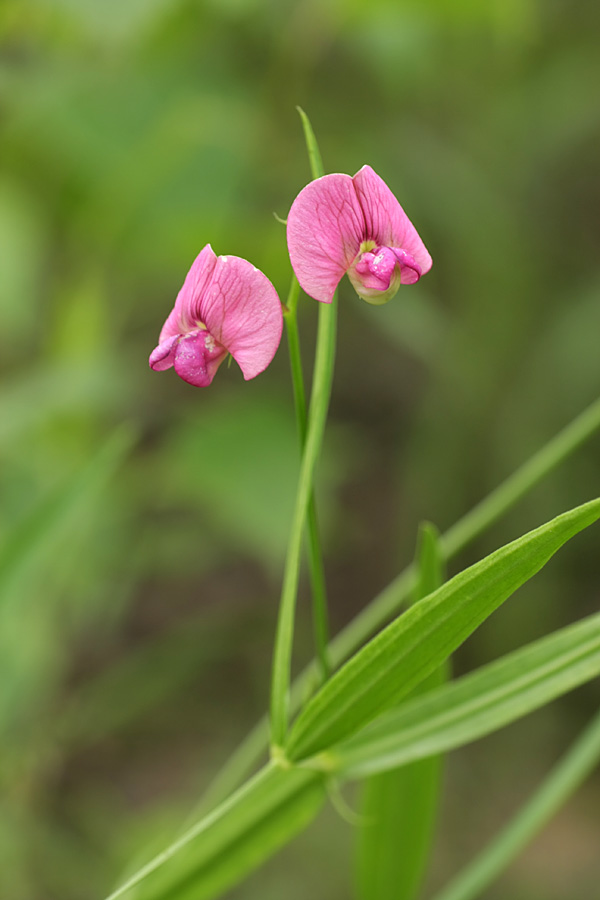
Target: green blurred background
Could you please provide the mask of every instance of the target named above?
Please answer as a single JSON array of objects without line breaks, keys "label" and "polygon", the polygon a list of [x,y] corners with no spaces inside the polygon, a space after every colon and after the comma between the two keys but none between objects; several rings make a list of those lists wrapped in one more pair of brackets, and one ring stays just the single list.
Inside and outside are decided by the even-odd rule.
[{"label": "green blurred background", "polygon": [[[146,361],[191,261],[203,245],[251,259],[285,296],[290,276],[281,217],[309,175],[295,104],[308,110],[329,171],[353,172],[368,161],[395,191],[435,258],[432,273],[382,308],[367,307],[343,284],[338,363],[320,489],[334,627],[345,624],[413,555],[417,522],[426,517],[444,529],[598,395],[600,315],[599,24],[595,1],[455,0],[304,0],[4,0],[0,5],[0,325],[2,341],[0,408],[0,779],[0,896],[6,900],[96,900],[109,890],[139,848],[164,844],[266,703],[278,588],[298,462],[285,342],[268,372],[246,385],[237,367],[222,368],[209,392],[148,370]],[[511,814],[581,727],[599,700],[593,684],[527,720],[450,757],[432,885],[439,885]],[[597,529],[570,545],[459,652],[455,668],[461,672],[596,609],[600,574]],[[597,892],[600,782],[588,784],[496,887],[488,900],[591,897]],[[231,897],[341,900],[352,895],[354,830],[331,811]],[[597,439],[553,475],[460,561],[464,564],[599,491]],[[298,666],[312,654],[305,585],[298,629]],[[300,319],[308,365],[317,304],[304,300]]]}]

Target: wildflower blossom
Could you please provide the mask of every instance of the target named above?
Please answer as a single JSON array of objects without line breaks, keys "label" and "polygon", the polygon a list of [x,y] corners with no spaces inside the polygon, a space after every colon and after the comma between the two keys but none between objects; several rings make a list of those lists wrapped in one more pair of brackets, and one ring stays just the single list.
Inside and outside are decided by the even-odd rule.
[{"label": "wildflower blossom", "polygon": [[312,297],[323,302],[330,302],[343,275],[347,273],[357,293],[370,304],[383,304],[393,297],[401,284],[413,284],[431,268],[432,260],[420,237],[389,188],[370,166],[364,166],[354,177],[344,174],[325,175],[308,184],[295,199],[287,219],[287,236],[291,263],[302,288]]},{"label": "wildflower blossom", "polygon": [[158,345],[150,356],[149,366],[157,372],[173,367],[183,380],[193,385],[204,387],[211,383],[218,368],[229,353],[239,365],[246,380],[253,378],[262,372],[273,359],[281,338],[283,322],[281,304],[275,289],[266,276],[247,261],[235,256],[216,256],[208,243],[195,260],[178,295],[174,306],[161,331]]}]

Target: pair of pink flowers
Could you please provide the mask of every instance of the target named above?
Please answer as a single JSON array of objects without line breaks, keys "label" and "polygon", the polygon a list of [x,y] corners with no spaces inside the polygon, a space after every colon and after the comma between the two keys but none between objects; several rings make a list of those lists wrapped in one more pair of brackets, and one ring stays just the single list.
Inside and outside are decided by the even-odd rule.
[{"label": "pair of pink flowers", "polygon": [[[382,304],[392,298],[401,284],[413,284],[431,268],[432,260],[416,230],[383,180],[367,165],[353,177],[343,174],[326,175],[308,184],[295,199],[287,220],[288,248],[293,269],[303,290],[317,301],[330,303],[341,278],[347,273],[358,294],[369,303]],[[260,374],[273,359],[281,338],[283,321],[281,304],[275,289],[267,277],[247,261],[235,256],[217,256],[207,244],[193,263],[161,332],[158,345],[149,358],[150,367],[159,372],[173,366],[179,376],[190,384],[204,387],[210,384],[220,364],[230,353],[239,365],[246,381]]]}]

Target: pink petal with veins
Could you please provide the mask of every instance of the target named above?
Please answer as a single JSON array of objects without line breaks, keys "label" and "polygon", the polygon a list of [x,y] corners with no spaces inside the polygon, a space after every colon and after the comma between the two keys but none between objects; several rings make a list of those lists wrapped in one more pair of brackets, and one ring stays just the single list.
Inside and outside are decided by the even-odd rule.
[{"label": "pink petal with veins", "polygon": [[198,386],[208,386],[224,358],[231,353],[238,363],[246,380],[255,377],[269,365],[279,345],[283,324],[282,307],[275,289],[266,276],[247,261],[235,256],[216,256],[208,243],[195,260],[177,297],[174,307],[161,331],[159,345],[152,353],[149,360],[151,368],[160,371],[173,366],[180,377],[189,383]]},{"label": "pink petal with veins", "polygon": [[189,271],[175,301],[174,307],[167,319],[160,334],[159,342],[162,343],[166,339],[175,335],[182,335],[198,327],[198,320],[202,321],[199,313],[201,297],[210,283],[217,259],[210,244],[207,244],[196,258]]},{"label": "pink petal with veins", "polygon": [[[401,249],[411,255],[420,269],[420,274],[425,274],[431,267],[432,261],[431,257],[413,225],[390,189],[369,165],[365,165],[352,179],[364,218],[364,240],[373,240],[378,245]],[[419,278],[414,278],[414,270],[402,268],[401,283],[413,283]]]},{"label": "pink petal with veins", "polygon": [[251,379],[262,372],[273,359],[281,338],[283,320],[281,304],[275,289],[267,277],[249,262],[236,256],[218,256],[211,280],[200,301],[199,316],[212,336],[232,355],[242,370],[245,380]]},{"label": "pink petal with veins", "polygon": [[292,204],[287,221],[287,237],[291,263],[300,285],[308,295],[323,302],[330,302],[339,282],[354,260],[364,239],[364,217],[351,176],[343,174],[328,174],[310,183],[301,191]]}]

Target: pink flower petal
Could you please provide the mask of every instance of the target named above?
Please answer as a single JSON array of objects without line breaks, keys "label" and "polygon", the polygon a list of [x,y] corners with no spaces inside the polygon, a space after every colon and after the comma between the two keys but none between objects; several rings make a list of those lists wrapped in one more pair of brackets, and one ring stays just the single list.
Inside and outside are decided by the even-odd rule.
[{"label": "pink flower petal", "polygon": [[206,331],[202,330],[182,337],[176,345],[174,364],[175,371],[183,380],[192,385],[202,387],[210,385],[219,366],[227,355],[227,351]]},{"label": "pink flower petal", "polygon": [[421,268],[412,256],[404,250],[396,248],[391,248],[401,268],[401,283],[406,284],[412,284],[417,282],[420,278],[422,274]]},{"label": "pink flower petal", "polygon": [[217,259],[209,243],[202,250],[193,263],[177,296],[174,307],[167,319],[161,331],[159,341],[162,342],[172,336],[184,334],[198,327],[198,322],[202,320],[199,316],[201,298],[211,280]]},{"label": "pink flower petal", "polygon": [[368,251],[360,254],[348,271],[349,278],[359,296],[367,302],[376,305],[381,305],[386,303],[395,296],[400,286],[401,280],[401,270],[394,250],[387,247],[381,247],[372,252]]},{"label": "pink flower petal", "polygon": [[303,290],[310,296],[322,302],[331,302],[336,287],[358,253],[364,232],[364,218],[351,176],[343,174],[329,174],[308,184],[295,199],[288,216],[287,225],[288,248],[293,269]]},{"label": "pink flower petal", "polygon": [[[373,240],[378,245],[405,250],[412,256],[424,275],[431,268],[432,259],[416,230],[389,188],[370,166],[365,165],[352,179],[364,217],[365,229],[363,240]],[[401,283],[412,283],[416,280],[409,269],[402,267]]]},{"label": "pink flower petal", "polygon": [[242,370],[245,381],[251,379],[262,372],[271,362],[279,345],[283,324],[282,308],[277,292],[267,277],[249,262],[236,256],[218,256],[211,281],[200,302],[199,315],[211,334],[234,358]]},{"label": "pink flower petal", "polygon": [[365,287],[371,290],[387,291],[397,264],[397,260],[393,251],[386,247],[381,247],[376,253],[370,252],[364,252],[354,265],[354,269],[360,277]]},{"label": "pink flower petal", "polygon": [[176,350],[176,346],[180,336],[176,334],[160,342],[159,344],[151,354],[149,360],[149,366],[155,371],[163,371],[173,366]]}]

